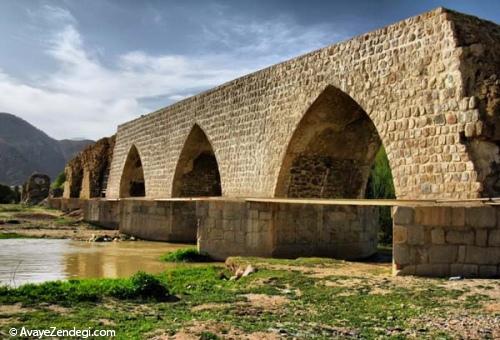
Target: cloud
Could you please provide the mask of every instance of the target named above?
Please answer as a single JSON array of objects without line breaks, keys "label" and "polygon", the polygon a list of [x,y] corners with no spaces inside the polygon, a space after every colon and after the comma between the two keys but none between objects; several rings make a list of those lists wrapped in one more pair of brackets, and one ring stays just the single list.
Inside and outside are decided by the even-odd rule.
[{"label": "cloud", "polygon": [[[9,75],[7,70],[0,70],[0,111],[10,112],[21,116],[54,137],[63,138],[82,136],[96,139],[114,133],[118,124],[159,108],[150,103],[166,105],[184,98],[188,95],[217,85],[247,73],[306,51],[310,51],[338,38],[329,36],[326,32],[332,31],[321,26],[315,26],[308,29],[294,24],[289,18],[283,18],[267,22],[256,22],[243,23],[238,18],[231,20],[216,20],[213,25],[204,27],[201,35],[205,45],[202,50],[209,52],[197,55],[177,55],[173,54],[155,55],[139,50],[129,51],[104,62],[100,46],[93,47],[86,46],[84,38],[78,29],[78,23],[69,11],[56,7],[44,6],[44,17],[54,28],[47,41],[45,53],[57,63],[56,71],[43,77],[36,75],[30,80],[20,80]],[[221,44],[225,47],[223,52],[214,52],[213,44]]]}]

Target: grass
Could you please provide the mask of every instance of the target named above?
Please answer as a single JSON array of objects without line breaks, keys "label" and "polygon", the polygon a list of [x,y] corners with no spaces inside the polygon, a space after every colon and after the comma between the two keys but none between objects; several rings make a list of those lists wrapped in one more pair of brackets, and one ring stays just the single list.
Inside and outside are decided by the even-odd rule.
[{"label": "grass", "polygon": [[139,272],[128,279],[95,279],[60,281],[52,281],[39,284],[29,284],[23,285],[18,288],[12,288],[5,286],[0,287],[0,304],[9,304],[21,302],[25,305],[36,305],[42,303],[59,304],[65,306],[69,306],[77,303],[86,302],[97,302],[102,301],[105,297],[120,299],[141,299],[143,300],[152,299],[156,301],[166,301],[169,296],[169,292],[165,284],[156,276],[142,272]]},{"label": "grass", "polygon": [[3,239],[10,239],[25,238],[29,238],[31,237],[15,233],[0,233],[0,240]]},{"label": "grass", "polygon": [[[419,279],[408,284],[397,283],[386,276],[377,277],[372,275],[348,276],[335,274],[335,268],[348,265],[341,261],[322,261],[318,259],[270,260],[245,258],[260,269],[256,273],[236,281],[224,279],[231,275],[222,265],[210,264],[196,267],[181,265],[158,275],[139,274],[129,279],[93,279],[50,282],[42,284],[0,289],[0,305],[10,305],[20,303],[31,308],[26,312],[10,315],[11,321],[3,323],[0,328],[24,326],[38,328],[53,326],[61,328],[67,326],[117,329],[117,339],[140,338],[150,338],[156,333],[174,335],[178,330],[193,326],[199,327],[196,334],[198,338],[215,339],[235,329],[245,334],[275,330],[286,337],[327,339],[346,336],[339,330],[347,330],[362,338],[404,338],[413,332],[419,337],[435,338],[439,336],[452,337],[439,329],[428,328],[423,334],[420,330],[426,324],[417,322],[420,316],[438,317],[458,311],[469,314],[480,313],[481,302],[487,300],[486,296],[476,295],[459,300],[468,291],[442,287],[443,280]],[[269,297],[275,296],[285,298],[286,304],[281,307],[262,307],[249,303],[245,294],[264,294]],[[333,269],[333,274],[326,277],[310,276],[302,269],[304,265],[312,269]],[[47,308],[46,303],[65,306],[70,309],[59,313]],[[272,264],[290,265],[288,269],[270,269],[258,264]],[[171,294],[177,296],[179,300],[174,303],[158,299]],[[197,309],[193,307],[212,305],[218,308]],[[216,330],[209,327],[216,324]],[[101,323],[106,320],[106,327]]]},{"label": "grass", "polygon": [[30,209],[26,206],[18,204],[0,204],[0,213],[1,213],[20,212],[29,210]]},{"label": "grass", "polygon": [[183,249],[179,249],[175,251],[167,253],[161,256],[159,260],[166,262],[172,262],[176,263],[183,262],[209,262],[213,260],[207,255],[201,253],[195,248],[185,248]]}]

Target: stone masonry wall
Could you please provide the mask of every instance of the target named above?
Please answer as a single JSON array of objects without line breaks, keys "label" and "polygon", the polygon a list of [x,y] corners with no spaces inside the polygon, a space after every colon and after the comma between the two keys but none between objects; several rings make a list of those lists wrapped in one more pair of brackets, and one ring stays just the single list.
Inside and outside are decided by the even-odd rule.
[{"label": "stone masonry wall", "polygon": [[321,256],[345,259],[354,259],[365,258],[375,253],[377,248],[378,216],[376,206],[345,206],[264,202],[252,202],[219,200],[221,201],[198,201],[196,210],[198,221],[198,246],[200,251],[207,253],[217,259],[224,259],[229,256],[252,256],[294,258],[301,256]]},{"label": "stone masonry wall", "polygon": [[437,276],[442,277],[451,276],[480,277],[496,277],[500,275],[500,217],[500,206],[478,206],[474,207],[454,206],[437,206],[435,207],[397,207],[393,209],[393,218],[394,222],[393,237],[394,243],[393,250],[394,272],[399,275]]},{"label": "stone masonry wall", "polygon": [[[483,194],[483,184],[478,176],[477,158],[472,158],[464,137],[474,127],[475,134],[484,118],[473,111],[477,104],[476,90],[470,90],[464,74],[464,65],[470,65],[470,56],[465,53],[460,32],[474,30],[477,41],[495,50],[494,55],[498,56],[498,35],[484,33],[497,25],[440,8],[299,57],[245,76],[175,104],[119,126],[108,185],[107,198],[118,198],[120,179],[127,154],[132,144],[136,145],[142,158],[146,187],[146,196],[152,198],[164,198],[172,196],[172,183],[177,162],[187,136],[194,125],[198,124],[206,134],[214,150],[219,166],[223,197],[274,197],[278,175],[290,140],[300,120],[314,101],[327,86],[338,88],[356,101],[373,121],[388,154],[398,198],[474,198]],[[483,63],[476,66],[485,72],[483,79],[498,71],[498,64]],[[486,105],[494,106],[499,94],[486,85],[489,90],[480,98],[489,98]],[[493,147],[487,156],[495,159],[497,150]],[[483,86],[481,80],[473,89]]]},{"label": "stone masonry wall", "polygon": [[119,226],[120,232],[138,237],[147,240],[174,242],[195,242],[196,238],[197,223],[195,210],[196,206],[195,202],[187,200],[169,201],[155,201],[135,199],[125,199],[120,201],[120,213]]},{"label": "stone masonry wall", "polygon": [[97,225],[106,229],[119,229],[120,219],[120,212],[121,204],[119,200],[88,199],[83,200],[83,220],[90,223]]},{"label": "stone masonry wall", "polygon": [[[461,137],[468,150],[475,165],[479,180],[482,184],[482,196],[489,197],[495,197],[500,196],[500,26],[493,23],[483,22],[474,17],[468,17],[456,20],[455,31],[458,48],[457,52],[461,60],[461,70],[464,94],[466,98],[459,104],[463,109],[468,108],[458,118],[459,122],[465,125],[462,130]],[[479,119],[476,123],[468,122],[469,118]],[[457,14],[449,13],[453,17]]]}]

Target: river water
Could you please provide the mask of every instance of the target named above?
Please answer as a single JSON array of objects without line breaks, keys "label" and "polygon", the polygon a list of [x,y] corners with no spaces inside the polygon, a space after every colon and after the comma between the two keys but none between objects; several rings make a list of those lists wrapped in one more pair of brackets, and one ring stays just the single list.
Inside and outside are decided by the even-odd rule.
[{"label": "river water", "polygon": [[174,244],[159,242],[134,241],[93,243],[60,239],[5,239],[0,241],[0,285],[18,286],[25,283],[32,283],[53,280],[76,278],[99,278],[104,277],[108,278],[127,277],[140,270],[153,273],[157,273],[175,265],[159,261],[159,256],[176,249],[193,246],[194,245]]}]

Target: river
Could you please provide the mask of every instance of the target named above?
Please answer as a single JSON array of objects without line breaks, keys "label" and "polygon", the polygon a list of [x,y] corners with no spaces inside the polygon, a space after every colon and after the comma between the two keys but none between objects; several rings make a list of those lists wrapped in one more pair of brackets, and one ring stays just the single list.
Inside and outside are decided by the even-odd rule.
[{"label": "river", "polygon": [[54,280],[77,278],[110,278],[127,277],[140,270],[152,273],[157,273],[176,265],[159,261],[159,256],[173,250],[186,247],[190,247],[194,245],[175,244],[160,242],[134,241],[110,242],[94,243],[61,239],[5,239],[0,241],[0,285],[18,286],[25,283],[33,283]]}]

